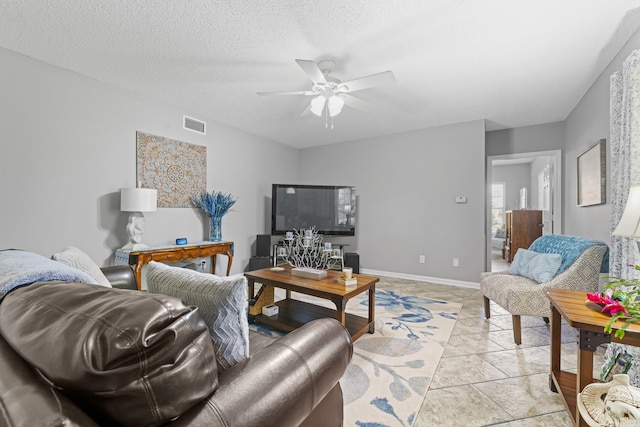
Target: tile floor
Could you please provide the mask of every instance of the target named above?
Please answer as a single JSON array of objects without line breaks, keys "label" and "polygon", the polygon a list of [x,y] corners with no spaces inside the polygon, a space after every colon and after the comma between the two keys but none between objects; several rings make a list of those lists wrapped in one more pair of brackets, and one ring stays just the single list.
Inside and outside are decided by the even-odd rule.
[{"label": "tile floor", "polygon": [[[483,300],[479,290],[400,279],[382,277],[377,288],[393,290],[406,294],[414,294],[463,304],[455,327],[421,407],[412,427],[443,426],[507,426],[572,426],[559,396],[549,390],[550,337],[548,327],[541,318],[522,317],[522,343],[519,347],[513,342],[511,315],[500,307],[492,303],[490,320],[484,319]],[[575,372],[577,347],[576,331],[564,324],[562,331],[562,369]],[[594,378],[599,375],[604,349],[599,348],[594,359]]]}]

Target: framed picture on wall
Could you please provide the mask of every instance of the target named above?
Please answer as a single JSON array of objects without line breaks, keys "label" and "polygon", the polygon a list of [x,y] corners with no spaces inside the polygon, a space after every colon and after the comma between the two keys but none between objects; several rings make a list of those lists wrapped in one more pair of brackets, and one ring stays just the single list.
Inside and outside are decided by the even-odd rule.
[{"label": "framed picture on wall", "polygon": [[606,203],[606,154],[605,139],[601,139],[577,158],[577,206],[590,206]]}]

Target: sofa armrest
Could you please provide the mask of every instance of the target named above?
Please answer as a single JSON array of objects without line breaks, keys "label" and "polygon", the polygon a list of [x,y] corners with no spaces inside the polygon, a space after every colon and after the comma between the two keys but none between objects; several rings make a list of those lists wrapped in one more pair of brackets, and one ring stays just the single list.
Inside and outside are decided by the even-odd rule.
[{"label": "sofa armrest", "polygon": [[326,318],[313,321],[295,330],[230,368],[219,374],[219,387],[206,401],[196,406],[173,422],[171,426],[231,426],[254,427],[300,425],[340,380],[350,362],[353,352],[352,340],[346,329],[335,319]]},{"label": "sofa armrest", "polygon": [[136,278],[134,273],[133,266],[129,265],[119,265],[117,266],[102,267],[101,270],[114,288],[137,290]]},{"label": "sofa armrest", "polygon": [[578,290],[586,292],[597,292],[599,287],[600,271],[604,255],[607,249],[606,246],[591,246],[586,249],[566,270],[559,274],[547,283],[541,284],[546,288],[554,288],[574,290]]}]

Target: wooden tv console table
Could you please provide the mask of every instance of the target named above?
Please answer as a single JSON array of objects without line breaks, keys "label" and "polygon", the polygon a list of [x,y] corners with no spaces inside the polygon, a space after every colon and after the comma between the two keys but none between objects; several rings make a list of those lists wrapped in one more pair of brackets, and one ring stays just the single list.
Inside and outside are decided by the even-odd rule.
[{"label": "wooden tv console table", "polygon": [[[577,395],[583,390],[585,386],[598,380],[593,379],[593,354],[598,346],[612,341],[640,347],[640,325],[634,324],[629,326],[622,341],[611,334],[602,332],[610,317],[587,306],[586,292],[578,291],[559,289],[548,289],[544,291],[552,304],[551,325],[551,380],[550,385],[553,391],[557,391],[562,398],[565,407],[576,426],[589,426],[580,416],[577,406]],[[578,329],[579,334],[577,362],[577,374],[561,371],[561,322],[563,317],[570,327]],[[623,322],[618,322],[614,327],[614,334],[617,326],[621,326]]]},{"label": "wooden tv console table", "polygon": [[141,274],[143,266],[151,261],[168,262],[173,262],[208,257],[212,257],[211,269],[211,273],[215,275],[216,265],[216,256],[220,254],[228,256],[226,275],[229,275],[233,259],[234,249],[234,242],[199,242],[185,245],[172,245],[157,247],[151,247],[147,249],[132,251],[129,254],[129,264],[135,265],[135,273],[138,290],[140,290],[142,283]]}]

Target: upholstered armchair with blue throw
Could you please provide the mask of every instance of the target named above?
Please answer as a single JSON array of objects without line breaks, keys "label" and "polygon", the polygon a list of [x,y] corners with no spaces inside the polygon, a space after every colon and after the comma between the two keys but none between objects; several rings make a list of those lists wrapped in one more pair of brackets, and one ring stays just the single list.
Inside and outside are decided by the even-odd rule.
[{"label": "upholstered armchair with blue throw", "polygon": [[543,317],[547,322],[551,313],[550,304],[544,293],[545,288],[556,288],[594,292],[598,290],[600,272],[608,273],[608,248],[605,243],[579,237],[560,235],[544,235],[535,240],[527,250],[519,249],[516,253],[509,271],[482,273],[480,287],[484,300],[485,318],[490,319],[490,301],[493,301],[512,314],[514,342],[521,345],[521,333],[520,316],[525,315]]}]

